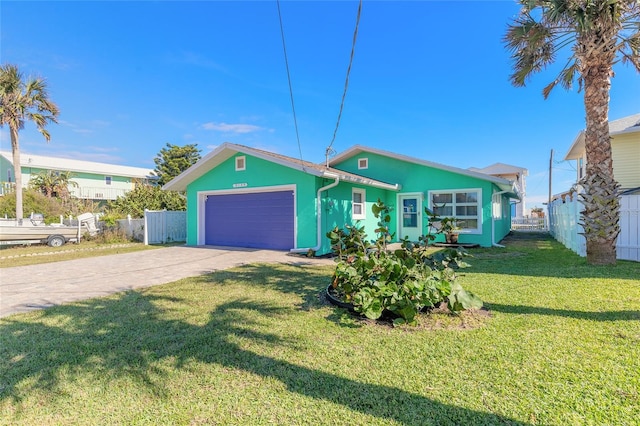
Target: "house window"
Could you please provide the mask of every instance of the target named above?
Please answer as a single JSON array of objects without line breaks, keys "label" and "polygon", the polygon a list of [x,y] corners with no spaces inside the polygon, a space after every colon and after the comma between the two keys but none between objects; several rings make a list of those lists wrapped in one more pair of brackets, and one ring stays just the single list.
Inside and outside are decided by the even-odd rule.
[{"label": "house window", "polygon": [[107,185],[111,185],[112,183],[112,177],[110,176],[105,176],[105,184]]},{"label": "house window", "polygon": [[358,169],[362,170],[363,169],[368,169],[368,158],[361,158],[359,159],[358,160]]},{"label": "house window", "polygon": [[352,219],[366,219],[365,206],[365,189],[355,189],[355,187],[352,191]]},{"label": "house window", "polygon": [[241,171],[246,170],[246,157],[244,156],[239,156],[235,158],[235,170],[237,171]]},{"label": "house window", "polygon": [[456,222],[463,232],[478,233],[482,232],[481,226],[482,224],[481,216],[482,208],[481,202],[482,196],[480,189],[467,189],[455,191],[429,191],[430,206],[431,210],[440,217],[452,217],[456,218]]}]

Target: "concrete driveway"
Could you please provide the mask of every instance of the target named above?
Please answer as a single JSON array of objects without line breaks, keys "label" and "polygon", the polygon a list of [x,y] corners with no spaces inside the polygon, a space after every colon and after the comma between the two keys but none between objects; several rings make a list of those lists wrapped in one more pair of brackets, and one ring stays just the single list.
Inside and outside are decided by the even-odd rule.
[{"label": "concrete driveway", "polygon": [[282,263],[300,265],[311,265],[334,264],[332,259],[314,259],[290,255],[286,252],[265,250],[222,248],[218,247],[198,247],[176,246],[137,252],[18,267],[0,269],[0,318],[15,313],[41,309],[68,302],[103,296],[122,291],[152,286],[250,263]]}]

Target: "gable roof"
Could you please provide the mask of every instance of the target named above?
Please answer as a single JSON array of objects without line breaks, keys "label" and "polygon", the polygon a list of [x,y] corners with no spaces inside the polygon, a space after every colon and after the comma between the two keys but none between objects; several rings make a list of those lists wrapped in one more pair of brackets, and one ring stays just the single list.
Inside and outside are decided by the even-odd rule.
[{"label": "gable roof", "polygon": [[471,167],[467,170],[493,175],[518,174],[527,175],[529,171],[525,168],[517,166],[505,164],[506,163],[495,163],[483,168],[479,168]]},{"label": "gable roof", "polygon": [[344,181],[396,191],[400,189],[400,185],[383,182],[329,167],[274,153],[242,145],[226,142],[203,157],[195,164],[163,186],[165,190],[185,191],[188,184],[203,176],[212,169],[238,153],[249,155],[315,176],[334,179],[338,178]]},{"label": "gable roof", "polygon": [[[609,122],[609,130],[610,136],[640,132],[640,113],[639,113]],[[585,150],[585,131],[581,129],[564,158],[564,160],[570,160],[579,159]]]},{"label": "gable roof", "polygon": [[[31,167],[49,170],[66,171],[120,176],[135,178],[153,178],[152,170],[143,168],[111,164],[72,159],[29,154],[25,153],[20,153],[20,159],[21,167]],[[11,152],[5,151],[0,151],[0,155],[7,160],[13,165],[13,157]]]},{"label": "gable roof", "polygon": [[354,146],[335,156],[329,163],[331,165],[338,163],[361,153],[366,152],[375,154],[411,163],[451,172],[491,182],[497,185],[502,191],[506,191],[511,197],[520,199],[521,197],[513,182],[505,179],[476,171],[449,166],[438,163],[407,156],[373,148],[367,147],[360,145],[354,145]]}]

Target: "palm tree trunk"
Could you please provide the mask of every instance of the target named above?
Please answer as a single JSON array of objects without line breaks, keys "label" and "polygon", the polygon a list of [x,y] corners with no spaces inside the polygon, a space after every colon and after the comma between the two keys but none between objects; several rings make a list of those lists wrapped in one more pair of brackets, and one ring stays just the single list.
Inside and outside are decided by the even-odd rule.
[{"label": "palm tree trunk", "polygon": [[609,130],[608,118],[611,66],[603,62],[588,65],[583,75],[584,81],[584,97],[586,116],[585,145],[586,155],[586,175],[580,182],[584,189],[580,201],[585,206],[581,216],[586,239],[587,257],[587,262],[596,265],[616,264],[616,240],[620,231],[619,222],[619,204],[618,191],[619,185],[614,178],[612,162],[611,141]]},{"label": "palm tree trunk", "polygon": [[10,126],[10,130],[12,147],[13,167],[14,171],[15,183],[16,205],[16,219],[20,225],[23,218],[23,202],[22,179],[20,157],[18,133],[18,129],[13,126]]}]

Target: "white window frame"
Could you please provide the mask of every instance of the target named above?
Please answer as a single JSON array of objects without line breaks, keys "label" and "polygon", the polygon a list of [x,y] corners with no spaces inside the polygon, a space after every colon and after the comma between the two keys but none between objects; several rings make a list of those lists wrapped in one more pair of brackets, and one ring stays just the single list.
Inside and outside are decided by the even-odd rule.
[{"label": "white window frame", "polygon": [[108,186],[112,185],[113,178],[111,177],[113,176],[105,176],[105,185],[109,185]]},{"label": "white window frame", "polygon": [[[449,216],[460,220],[461,233],[474,234],[482,234],[482,188],[465,188],[463,189],[441,190],[433,190],[428,192],[430,210],[434,211],[433,196],[437,194],[452,194],[452,203],[447,205],[452,207],[452,215]],[[455,214],[457,205],[456,200],[456,193],[468,193],[471,192],[477,192],[477,200],[476,204],[477,208],[477,214],[474,216],[459,216]],[[477,228],[466,228],[464,222],[465,218],[477,220]],[[469,205],[469,203],[460,203],[464,205]]]},{"label": "white window frame", "polygon": [[[352,188],[352,219],[358,220],[362,220],[366,219],[366,190],[361,188]],[[361,202],[356,204],[355,199],[355,194],[360,194],[361,198]],[[361,213],[357,214],[355,212],[355,207],[360,204],[361,209]]]},{"label": "white window frame", "polygon": [[368,169],[368,158],[360,158],[356,161],[358,161],[358,169],[361,170]]},{"label": "white window frame", "polygon": [[235,170],[238,171],[242,171],[246,170],[246,156],[238,156],[236,157],[235,158]]}]

